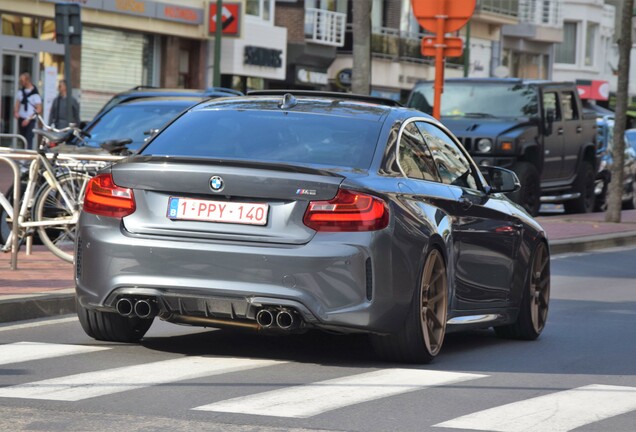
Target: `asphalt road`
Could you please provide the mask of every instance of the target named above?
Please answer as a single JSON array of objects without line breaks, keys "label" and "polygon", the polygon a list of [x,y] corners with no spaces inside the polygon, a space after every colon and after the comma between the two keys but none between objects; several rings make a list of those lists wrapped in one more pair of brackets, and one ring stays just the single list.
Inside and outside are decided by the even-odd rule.
[{"label": "asphalt road", "polygon": [[0,326],[0,431],[86,431],[103,430],[152,431],[286,431],[290,430],[371,431],[427,431],[490,430],[510,432],[595,431],[635,432],[636,426],[636,247],[575,255],[562,255],[552,260],[552,298],[548,326],[539,340],[532,342],[498,340],[490,330],[449,335],[440,356],[432,365],[417,367],[377,362],[364,337],[346,337],[315,333],[290,337],[273,337],[182,327],[156,321],[141,345],[99,343],[85,336],[74,317]]}]

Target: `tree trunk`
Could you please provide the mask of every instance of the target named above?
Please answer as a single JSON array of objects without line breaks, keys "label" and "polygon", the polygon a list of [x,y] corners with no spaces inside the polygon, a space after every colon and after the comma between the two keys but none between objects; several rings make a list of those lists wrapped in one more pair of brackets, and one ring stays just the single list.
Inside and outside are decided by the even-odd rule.
[{"label": "tree trunk", "polygon": [[605,215],[605,222],[621,223],[623,179],[624,152],[625,148],[624,135],[627,119],[626,114],[629,96],[628,91],[630,60],[632,45],[632,19],[634,0],[625,0],[621,14],[621,23],[620,36],[618,42],[619,53],[617,93],[612,155],[613,159],[611,170],[611,181],[609,185],[609,191],[608,206]]},{"label": "tree trunk", "polygon": [[356,0],[352,2],[353,4],[352,14],[353,34],[353,57],[352,80],[352,93],[367,95],[370,93],[371,75],[371,18],[372,0]]}]

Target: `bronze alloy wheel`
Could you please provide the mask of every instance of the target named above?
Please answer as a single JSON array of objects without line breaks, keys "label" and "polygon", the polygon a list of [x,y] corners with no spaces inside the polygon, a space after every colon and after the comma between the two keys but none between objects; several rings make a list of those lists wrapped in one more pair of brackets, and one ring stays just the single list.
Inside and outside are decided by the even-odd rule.
[{"label": "bronze alloy wheel", "polygon": [[440,252],[434,249],[428,256],[424,269],[421,286],[421,311],[420,318],[422,331],[427,351],[433,356],[437,355],[441,348],[445,334],[447,313],[447,285],[446,270],[443,258]]},{"label": "bronze alloy wheel", "polygon": [[533,263],[530,285],[530,312],[533,328],[536,333],[541,333],[546,323],[548,311],[550,292],[550,278],[549,263],[550,259],[548,254],[546,244],[540,243],[537,247]]}]

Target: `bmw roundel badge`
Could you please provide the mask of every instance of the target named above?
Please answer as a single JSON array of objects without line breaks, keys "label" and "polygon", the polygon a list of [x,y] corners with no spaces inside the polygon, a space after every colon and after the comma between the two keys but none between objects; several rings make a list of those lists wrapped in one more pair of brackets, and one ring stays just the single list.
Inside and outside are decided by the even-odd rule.
[{"label": "bmw roundel badge", "polygon": [[224,183],[223,179],[219,176],[212,176],[209,181],[210,187],[214,192],[218,192],[222,191],[224,187]]}]

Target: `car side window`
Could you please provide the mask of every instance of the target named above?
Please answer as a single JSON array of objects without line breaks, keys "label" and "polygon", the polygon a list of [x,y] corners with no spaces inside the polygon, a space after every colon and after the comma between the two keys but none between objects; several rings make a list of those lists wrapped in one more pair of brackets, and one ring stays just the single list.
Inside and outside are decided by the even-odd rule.
[{"label": "car side window", "polygon": [[479,189],[479,181],[473,171],[471,163],[461,150],[449,136],[442,130],[433,124],[425,122],[417,122],[417,126],[421,133],[432,155],[438,172],[443,183],[473,189]]},{"label": "car side window", "polygon": [[399,164],[407,177],[417,179],[440,182],[440,179],[436,171],[434,161],[430,151],[427,147],[423,138],[415,124],[411,121],[404,129],[402,133],[399,145]]},{"label": "car side window", "polygon": [[563,119],[567,121],[568,120],[573,120],[579,118],[577,106],[576,102],[576,98],[572,92],[561,92],[561,103],[563,115]]},{"label": "car side window", "polygon": [[542,97],[543,104],[543,108],[547,118],[548,113],[552,112],[554,116],[553,120],[557,121],[561,121],[561,111],[558,103],[557,92],[545,92]]}]

